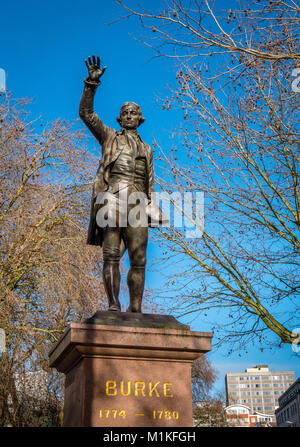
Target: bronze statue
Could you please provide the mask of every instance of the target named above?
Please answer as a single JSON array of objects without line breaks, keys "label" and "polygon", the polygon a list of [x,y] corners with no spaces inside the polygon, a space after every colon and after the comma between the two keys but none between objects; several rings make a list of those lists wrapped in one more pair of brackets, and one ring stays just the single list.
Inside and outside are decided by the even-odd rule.
[{"label": "bronze statue", "polygon": [[[153,200],[151,202],[151,195],[154,191],[153,168],[153,157],[151,147],[142,141],[136,129],[144,120],[140,107],[132,102],[127,102],[121,107],[120,114],[117,120],[122,129],[118,131],[105,125],[94,111],[93,106],[94,96],[106,67],[100,68],[100,58],[93,56],[85,60],[89,75],[84,81],[84,88],[79,109],[79,115],[89,129],[96,138],[102,147],[102,159],[99,164],[93,187],[87,244],[103,246],[103,279],[110,311],[120,311],[119,293],[120,285],[120,279],[119,262],[126,249],[128,249],[130,267],[127,278],[130,298],[129,312],[141,312],[141,307],[145,278],[146,252],[148,237],[148,228],[164,222],[165,218]],[[139,192],[145,195],[148,202],[145,207],[147,216],[147,222],[138,226],[132,226],[128,221],[124,224],[122,212],[120,206],[120,198],[124,191],[124,187],[128,198],[133,193]],[[97,213],[100,208],[97,198],[102,193],[109,193],[119,206],[114,225],[98,226]],[[126,218],[133,205],[126,201]]]}]

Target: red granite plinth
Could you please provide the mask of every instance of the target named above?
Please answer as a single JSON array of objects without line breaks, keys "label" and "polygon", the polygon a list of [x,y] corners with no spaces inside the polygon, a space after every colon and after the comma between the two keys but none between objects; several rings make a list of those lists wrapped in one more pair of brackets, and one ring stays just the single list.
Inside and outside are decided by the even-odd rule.
[{"label": "red granite plinth", "polygon": [[110,324],[93,324],[71,323],[70,327],[50,352],[50,365],[66,375],[65,384],[64,426],[75,427],[169,427],[192,426],[191,363],[194,359],[211,350],[212,333],[190,331],[187,327],[177,328],[114,326]]}]

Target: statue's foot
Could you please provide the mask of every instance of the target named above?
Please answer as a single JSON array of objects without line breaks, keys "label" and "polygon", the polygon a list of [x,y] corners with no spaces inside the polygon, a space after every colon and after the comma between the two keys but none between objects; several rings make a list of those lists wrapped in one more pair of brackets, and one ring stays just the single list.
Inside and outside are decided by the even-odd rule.
[{"label": "statue's foot", "polygon": [[141,313],[141,302],[136,302],[138,303],[130,303],[130,305],[126,311],[127,312],[132,312]]},{"label": "statue's foot", "polygon": [[121,311],[120,306],[113,304],[115,305],[111,305],[108,310],[109,311]]}]

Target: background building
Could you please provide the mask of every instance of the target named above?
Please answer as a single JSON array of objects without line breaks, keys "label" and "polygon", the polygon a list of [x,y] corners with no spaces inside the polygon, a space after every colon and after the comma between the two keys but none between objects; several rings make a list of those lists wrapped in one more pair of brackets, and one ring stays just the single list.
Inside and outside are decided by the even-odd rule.
[{"label": "background building", "polygon": [[275,422],[275,409],[279,406],[278,399],[290,386],[295,380],[293,371],[270,371],[267,365],[258,365],[251,368],[247,368],[245,372],[241,373],[227,373],[225,377],[226,389],[226,396],[227,406],[235,404],[243,404],[250,408],[252,413],[257,412],[266,415],[272,415]]},{"label": "background building", "polygon": [[273,415],[268,415],[255,411],[253,412],[248,406],[240,404],[233,404],[235,405],[230,405],[225,408],[226,416],[227,421],[230,426],[249,427],[264,426],[262,427],[270,426],[274,425],[274,419]]},{"label": "background building", "polygon": [[296,427],[300,427],[300,376],[279,398],[279,407],[276,411],[276,418],[277,426],[283,427],[285,426]]},{"label": "background building", "polygon": [[[14,374],[11,390],[8,396],[8,415],[2,416],[2,425],[7,427],[12,426],[40,427],[41,426],[57,426],[61,425],[62,415],[62,407],[61,403],[58,399],[54,390],[50,392],[49,374],[45,371],[40,370],[36,371],[23,371]],[[22,425],[14,425],[14,407],[22,414]]]},{"label": "background building", "polygon": [[15,383],[16,391],[19,396],[24,396],[41,400],[46,400],[48,395],[48,372],[40,370],[38,371],[26,371],[19,373],[15,373],[14,377],[15,379]]}]

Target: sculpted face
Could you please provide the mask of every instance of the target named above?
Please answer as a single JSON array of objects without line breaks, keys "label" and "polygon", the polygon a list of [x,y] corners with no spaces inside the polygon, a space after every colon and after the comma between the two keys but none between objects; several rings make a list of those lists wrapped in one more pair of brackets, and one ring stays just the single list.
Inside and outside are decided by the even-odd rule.
[{"label": "sculpted face", "polygon": [[119,122],[122,128],[129,129],[136,129],[141,123],[141,110],[139,106],[133,103],[125,103],[121,108]]}]

